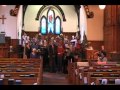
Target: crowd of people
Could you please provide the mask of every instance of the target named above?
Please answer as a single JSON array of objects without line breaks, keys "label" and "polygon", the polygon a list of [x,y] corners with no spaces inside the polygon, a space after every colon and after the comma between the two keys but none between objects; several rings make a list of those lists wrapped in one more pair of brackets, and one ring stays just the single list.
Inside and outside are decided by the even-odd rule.
[{"label": "crowd of people", "polygon": [[[68,37],[68,36],[59,35],[55,37],[53,37],[43,38],[42,35],[38,35],[32,38],[30,38],[25,32],[24,35],[22,37],[22,44],[24,48],[24,53],[27,59],[28,58],[39,58],[43,57],[43,68],[48,67],[50,72],[56,72],[63,73],[67,73],[67,70],[68,62],[74,62],[81,61],[84,57],[85,59],[85,49],[81,43],[79,38],[75,38],[73,35],[71,41]],[[99,56],[102,54],[98,53],[99,55],[97,56]]]}]

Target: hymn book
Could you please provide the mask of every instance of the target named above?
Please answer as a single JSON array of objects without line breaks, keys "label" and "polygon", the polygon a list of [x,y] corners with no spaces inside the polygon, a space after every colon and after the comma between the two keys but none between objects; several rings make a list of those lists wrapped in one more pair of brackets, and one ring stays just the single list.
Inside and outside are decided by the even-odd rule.
[{"label": "hymn book", "polygon": [[88,84],[87,77],[84,77],[84,83],[85,85]]},{"label": "hymn book", "polygon": [[21,85],[22,84],[22,80],[15,80],[15,85]]},{"label": "hymn book", "polygon": [[102,79],[101,84],[102,85],[107,85],[108,81],[107,79]]},{"label": "hymn book", "polygon": [[120,85],[120,79],[115,79],[115,85]]},{"label": "hymn book", "polygon": [[14,79],[8,79],[8,85],[14,85]]}]

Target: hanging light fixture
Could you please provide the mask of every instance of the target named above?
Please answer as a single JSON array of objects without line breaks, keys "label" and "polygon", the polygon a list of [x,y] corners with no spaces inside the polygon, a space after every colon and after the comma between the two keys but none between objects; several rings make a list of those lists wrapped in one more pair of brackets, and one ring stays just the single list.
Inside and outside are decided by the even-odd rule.
[{"label": "hanging light fixture", "polygon": [[101,9],[105,9],[106,5],[99,5],[100,10]]}]

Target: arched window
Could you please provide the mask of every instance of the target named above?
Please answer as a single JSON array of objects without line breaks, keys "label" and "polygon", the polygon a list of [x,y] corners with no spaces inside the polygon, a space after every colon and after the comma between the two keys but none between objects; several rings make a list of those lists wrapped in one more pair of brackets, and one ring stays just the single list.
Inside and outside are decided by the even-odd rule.
[{"label": "arched window", "polygon": [[55,13],[53,9],[51,8],[49,8],[46,15],[48,16],[42,16],[42,18],[40,20],[40,30],[41,34],[44,34],[42,35],[51,33],[54,34],[61,34],[61,20],[59,16],[56,16],[55,18]]},{"label": "arched window", "polygon": [[47,18],[48,28],[47,26],[48,33],[54,33],[55,29],[54,28],[54,24],[55,18],[54,20],[55,16],[54,10],[49,9],[47,13]]},{"label": "arched window", "polygon": [[55,20],[55,34],[60,34],[61,32],[61,20],[59,16],[57,16]]},{"label": "arched window", "polygon": [[40,24],[40,28],[41,34],[46,34],[47,32],[47,21],[45,16],[42,16]]}]

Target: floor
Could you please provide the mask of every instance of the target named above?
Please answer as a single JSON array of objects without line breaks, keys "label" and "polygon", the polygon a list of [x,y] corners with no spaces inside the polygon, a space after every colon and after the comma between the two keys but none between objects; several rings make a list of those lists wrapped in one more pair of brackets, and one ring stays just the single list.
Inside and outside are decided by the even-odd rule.
[{"label": "floor", "polygon": [[60,73],[56,73],[44,72],[43,75],[43,85],[69,85],[67,78],[67,74]]}]

